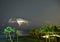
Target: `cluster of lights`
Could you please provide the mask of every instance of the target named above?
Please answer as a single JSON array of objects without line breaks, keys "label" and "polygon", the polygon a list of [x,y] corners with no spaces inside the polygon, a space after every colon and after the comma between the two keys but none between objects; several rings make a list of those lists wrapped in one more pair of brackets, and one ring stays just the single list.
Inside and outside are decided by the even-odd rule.
[{"label": "cluster of lights", "polygon": [[60,37],[60,35],[52,34],[54,35],[46,35],[41,37],[46,38],[50,38],[48,37],[53,36]]}]

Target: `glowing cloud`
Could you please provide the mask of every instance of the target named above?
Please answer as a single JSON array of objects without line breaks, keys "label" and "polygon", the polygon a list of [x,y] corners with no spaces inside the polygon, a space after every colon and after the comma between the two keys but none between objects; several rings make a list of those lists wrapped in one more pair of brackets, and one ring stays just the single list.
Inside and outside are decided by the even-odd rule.
[{"label": "glowing cloud", "polygon": [[20,26],[24,23],[28,24],[29,22],[26,20],[19,18],[17,19],[16,19],[19,26]]},{"label": "glowing cloud", "polygon": [[24,23],[28,24],[29,22],[28,21],[21,18],[14,19],[12,18],[10,19],[9,19],[8,23],[16,23],[20,26]]},{"label": "glowing cloud", "polygon": [[12,18],[10,18],[8,22],[9,23],[16,23],[16,20]]}]

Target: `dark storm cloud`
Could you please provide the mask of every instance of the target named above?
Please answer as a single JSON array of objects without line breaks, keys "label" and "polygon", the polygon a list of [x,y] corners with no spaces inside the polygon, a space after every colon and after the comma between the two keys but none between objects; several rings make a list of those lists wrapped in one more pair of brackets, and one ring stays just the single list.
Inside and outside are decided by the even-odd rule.
[{"label": "dark storm cloud", "polygon": [[60,1],[58,0],[0,0],[0,6],[1,6],[0,10],[1,8],[0,13],[1,14],[0,17],[5,21],[7,21],[7,19],[12,18],[19,18],[19,17],[27,19],[31,21],[32,23],[33,24],[40,25],[40,24],[45,22],[46,21],[50,21],[54,23],[60,23],[59,21],[60,21],[59,17],[60,19]]}]

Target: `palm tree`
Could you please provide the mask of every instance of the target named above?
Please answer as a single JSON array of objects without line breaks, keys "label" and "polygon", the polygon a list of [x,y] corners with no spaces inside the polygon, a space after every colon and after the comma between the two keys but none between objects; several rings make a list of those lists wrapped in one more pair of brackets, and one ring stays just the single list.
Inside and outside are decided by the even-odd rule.
[{"label": "palm tree", "polygon": [[35,35],[39,40],[39,30],[37,29],[35,29]]},{"label": "palm tree", "polygon": [[13,32],[15,31],[11,28],[13,27],[7,26],[4,30],[4,32],[6,35],[7,38],[7,34],[8,34],[11,42],[13,42],[13,41],[10,34],[12,32]]},{"label": "palm tree", "polygon": [[15,28],[13,28],[17,37],[17,42],[18,42],[18,36],[20,35],[20,31]]},{"label": "palm tree", "polygon": [[47,38],[49,38],[49,42],[50,42],[49,34],[50,36],[50,34],[54,34],[54,27],[55,26],[46,24],[41,27],[39,32],[42,33],[44,33],[45,36],[42,36],[46,38],[46,42],[47,42]]},{"label": "palm tree", "polygon": [[32,28],[29,33],[31,35],[29,36],[35,37],[35,30],[36,29]]},{"label": "palm tree", "polygon": [[17,42],[18,42],[18,36],[20,33],[20,31],[18,30],[16,30],[17,40]]}]

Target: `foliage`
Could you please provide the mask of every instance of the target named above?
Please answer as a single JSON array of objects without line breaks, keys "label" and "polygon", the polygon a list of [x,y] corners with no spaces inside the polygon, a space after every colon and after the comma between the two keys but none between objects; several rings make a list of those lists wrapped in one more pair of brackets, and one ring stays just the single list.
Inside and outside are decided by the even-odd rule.
[{"label": "foliage", "polygon": [[46,35],[54,34],[55,33],[55,29],[54,25],[50,25],[46,24],[40,27],[42,28],[39,29],[35,29],[33,27],[30,31],[30,35],[34,37],[40,38],[41,36]]},{"label": "foliage", "polygon": [[8,33],[15,32],[13,28],[9,26],[7,26],[4,30],[5,33]]},{"label": "foliage", "polygon": [[54,32],[54,26],[52,25],[48,25],[46,24],[42,26],[40,30],[40,32]]},{"label": "foliage", "polygon": [[18,42],[18,34],[20,34],[20,31],[13,27],[9,26],[8,26],[4,29],[4,33],[7,35],[9,35],[11,42],[13,42],[11,38],[10,32],[11,33],[12,32],[16,34],[17,36],[17,42]]}]

